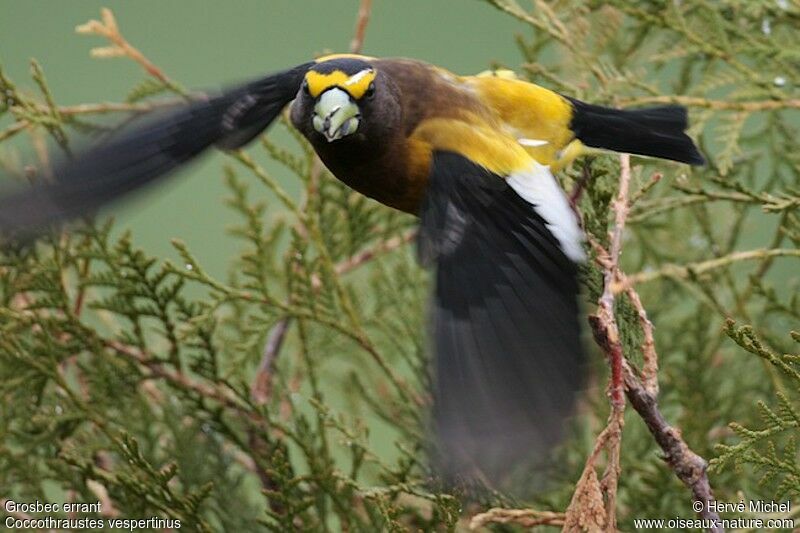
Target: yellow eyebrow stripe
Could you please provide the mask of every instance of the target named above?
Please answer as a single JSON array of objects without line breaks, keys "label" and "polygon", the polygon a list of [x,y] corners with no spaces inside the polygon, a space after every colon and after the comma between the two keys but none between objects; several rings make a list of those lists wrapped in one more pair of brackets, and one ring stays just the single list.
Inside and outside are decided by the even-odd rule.
[{"label": "yellow eyebrow stripe", "polygon": [[348,92],[356,100],[360,99],[366,92],[369,86],[375,80],[376,72],[372,69],[365,69],[351,76],[339,70],[335,70],[327,74],[323,74],[312,70],[306,73],[305,79],[308,84],[309,93],[312,97],[316,98],[326,90],[332,87],[338,87]]}]

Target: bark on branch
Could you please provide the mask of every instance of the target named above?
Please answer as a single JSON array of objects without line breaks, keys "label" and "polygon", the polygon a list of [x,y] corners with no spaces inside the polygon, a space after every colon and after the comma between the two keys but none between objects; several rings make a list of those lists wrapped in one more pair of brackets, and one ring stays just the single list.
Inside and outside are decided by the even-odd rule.
[{"label": "bark on branch", "polygon": [[[719,515],[708,510],[708,502],[715,499],[707,476],[707,462],[691,450],[682,437],[679,430],[668,423],[660,411],[658,406],[657,357],[653,334],[653,325],[649,320],[638,294],[633,288],[633,283],[619,268],[618,261],[621,248],[621,237],[630,206],[627,200],[627,190],[630,177],[629,160],[625,154],[621,158],[622,168],[620,180],[620,191],[613,206],[615,214],[615,226],[611,236],[610,252],[606,252],[598,243],[592,243],[598,252],[598,260],[604,271],[604,292],[600,299],[599,312],[589,319],[596,341],[610,359],[612,367],[611,391],[612,417],[617,398],[614,394],[620,384],[617,380],[622,379],[625,393],[632,406],[643,420],[664,454],[665,461],[679,479],[691,490],[693,499],[704,503],[704,509],[697,515],[719,525]],[[644,365],[640,376],[636,374],[623,356],[613,309],[614,294],[621,290],[625,291],[636,309],[643,332],[643,343]],[[715,532],[723,531],[721,526],[717,525],[708,529]],[[607,526],[614,526],[612,509]]]},{"label": "bark on branch", "polygon": [[[596,342],[607,356],[611,367],[611,377],[608,390],[612,408],[607,425],[597,438],[576,487],[571,503],[564,515],[546,514],[532,510],[494,509],[474,517],[471,526],[476,527],[491,523],[513,523],[527,526],[562,523],[564,531],[616,531],[615,509],[617,481],[619,477],[619,454],[622,431],[624,407],[623,393],[644,422],[656,442],[663,452],[665,461],[679,479],[690,489],[693,500],[703,502],[703,510],[697,515],[713,524],[708,531],[723,532],[718,514],[709,510],[708,502],[715,498],[707,476],[707,461],[691,450],[682,437],[679,429],[670,425],[659,409],[657,372],[658,364],[652,325],[632,282],[619,267],[623,231],[631,206],[638,198],[628,199],[630,176],[630,163],[628,155],[622,155],[619,192],[612,206],[615,217],[608,250],[590,237],[590,242],[597,253],[597,260],[604,273],[604,288],[598,303],[598,312],[589,319]],[[614,310],[615,295],[625,291],[635,309],[643,332],[642,350],[644,361],[641,373],[634,370],[624,357]],[[602,479],[598,478],[596,462],[605,449],[608,460]],[[553,520],[546,523],[543,518]]]}]

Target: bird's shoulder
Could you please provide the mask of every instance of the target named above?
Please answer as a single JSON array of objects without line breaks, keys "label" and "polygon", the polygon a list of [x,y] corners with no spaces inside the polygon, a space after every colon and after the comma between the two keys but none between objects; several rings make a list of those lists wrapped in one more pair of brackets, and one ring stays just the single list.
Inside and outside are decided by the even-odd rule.
[{"label": "bird's shoulder", "polygon": [[373,64],[390,75],[399,88],[407,111],[405,119],[408,132],[415,139],[433,144],[434,149],[458,152],[498,174],[505,175],[528,165],[531,159],[545,165],[559,167],[558,163],[574,138],[570,125],[573,109],[569,101],[558,93],[518,78],[510,71],[487,71],[474,76],[461,76],[441,67],[418,60],[402,58],[373,59]]},{"label": "bird's shoulder", "polygon": [[417,60],[404,58],[377,59],[373,63],[375,68],[388,74],[397,87],[403,110],[403,124],[412,162],[419,160],[419,168],[428,168],[431,152],[440,151],[456,153],[500,176],[506,176],[531,164],[531,157],[504,125],[495,111],[483,100],[478,92],[462,77],[438,66]]},{"label": "bird's shoulder", "polygon": [[542,164],[554,164],[560,159],[562,151],[575,139],[570,127],[573,114],[573,108],[569,100],[554,91],[518,78],[510,71],[487,71],[475,76],[462,77],[462,81],[476,92],[479,98],[497,117],[505,129],[523,145],[531,156]]}]

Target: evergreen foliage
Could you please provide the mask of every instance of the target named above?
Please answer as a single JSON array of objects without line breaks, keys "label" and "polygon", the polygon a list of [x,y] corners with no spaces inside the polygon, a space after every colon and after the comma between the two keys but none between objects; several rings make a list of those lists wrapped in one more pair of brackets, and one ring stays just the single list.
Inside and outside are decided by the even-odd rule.
[{"label": "evergreen foliage", "polygon": [[[417,266],[411,242],[415,221],[353,193],[322,168],[305,142],[282,120],[295,142],[286,146],[267,134],[246,150],[226,154],[227,204],[241,221],[229,234],[240,246],[225,280],[209,275],[184,242],[174,240],[181,264],[150,256],[103,216],[0,252],[0,497],[17,501],[101,501],[103,517],[169,517],[196,531],[310,530],[389,531],[467,529],[471,517],[494,506],[536,508],[542,523],[560,524],[588,454],[608,414],[604,360],[596,353],[593,382],[572,437],[558,453],[558,478],[532,501],[517,502],[502,494],[446,492],[435,485],[425,458],[428,390],[425,312],[428,275]],[[588,101],[621,107],[675,102],[690,107],[692,130],[709,161],[703,169],[636,158],[622,265],[656,327],[661,410],[695,452],[712,461],[710,480],[718,501],[782,498],[797,501],[799,493],[800,361],[800,144],[800,7],[795,2],[534,0],[531,7],[512,0],[488,1],[530,27],[518,40],[524,61],[519,71],[537,83]],[[94,56],[122,56],[141,63],[147,74],[123,103],[59,106],[40,65],[32,61],[30,83],[0,74],[0,142],[26,131],[44,132],[68,153],[71,132],[104,132],[96,116],[113,112],[140,113],[187,93],[123,38],[109,11],[101,21],[78,28],[111,41]],[[633,530],[633,518],[692,517],[691,495],[659,457],[660,450],[634,411],[626,411],[616,516],[621,529]],[[592,240],[607,246],[620,168],[616,157],[596,154],[561,174],[567,191],[585,181],[579,207]],[[620,293],[614,306],[624,354],[634,367],[642,366],[644,334],[634,301]],[[23,179],[48,179],[49,158],[39,141],[36,162],[21,169],[6,157],[6,170]],[[602,290],[602,268],[591,261],[585,266],[586,308],[591,311]],[[268,156],[285,168],[280,180],[257,162]],[[293,196],[281,185],[296,179],[302,192]],[[29,83],[38,93],[19,89]]]}]

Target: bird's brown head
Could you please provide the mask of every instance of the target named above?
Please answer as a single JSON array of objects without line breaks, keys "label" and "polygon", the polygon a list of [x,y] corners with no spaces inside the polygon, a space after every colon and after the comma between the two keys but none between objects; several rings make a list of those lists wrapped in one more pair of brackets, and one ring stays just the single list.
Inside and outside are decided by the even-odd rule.
[{"label": "bird's brown head", "polygon": [[388,76],[370,63],[369,59],[358,56],[331,56],[318,62],[306,73],[302,85],[292,106],[291,117],[294,126],[300,131],[316,146],[328,144],[337,145],[365,144],[370,145],[387,138],[389,134],[397,128],[401,115],[397,89]]}]

